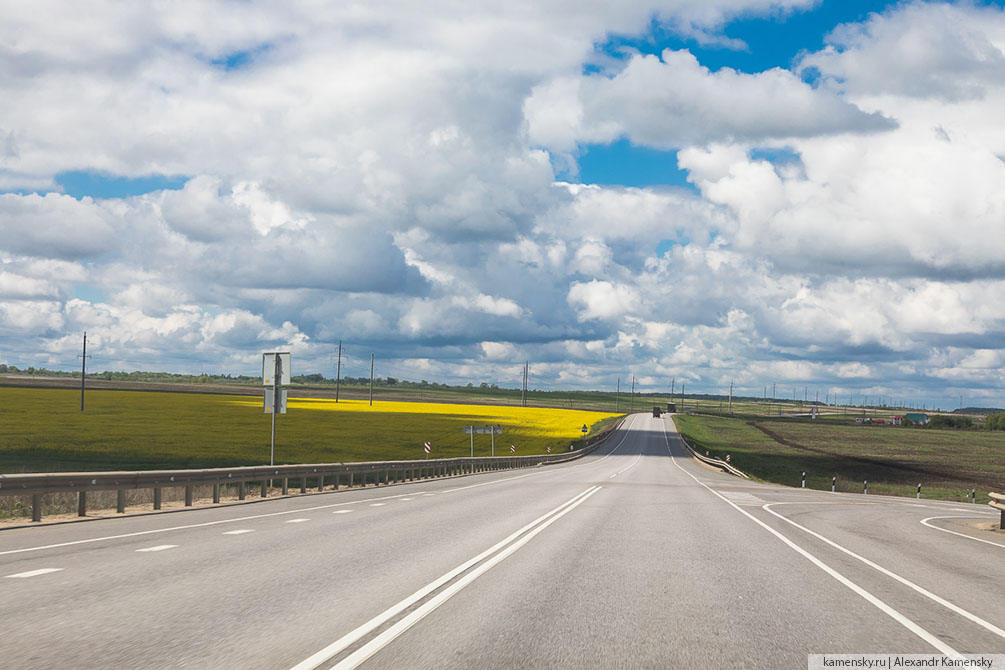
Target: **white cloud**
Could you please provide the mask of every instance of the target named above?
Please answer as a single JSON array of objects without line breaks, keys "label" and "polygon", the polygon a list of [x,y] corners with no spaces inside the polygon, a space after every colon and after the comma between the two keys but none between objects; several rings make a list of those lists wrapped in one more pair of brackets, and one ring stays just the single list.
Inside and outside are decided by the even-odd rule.
[{"label": "white cloud", "polygon": [[[596,47],[613,35],[641,35],[653,23],[705,45],[739,46],[723,35],[730,19],[806,9],[811,1],[734,0],[512,5],[416,3],[299,6],[223,0],[160,7],[44,2],[10,8],[0,29],[0,190],[50,189],[63,171],[88,170],[123,176],[174,175],[187,178],[182,189],[100,200],[7,193],[0,196],[0,340],[3,354],[67,362],[86,328],[105,364],[132,367],[206,366],[231,372],[253,371],[262,347],[293,346],[300,364],[325,370],[337,340],[385,355],[388,375],[442,379],[492,375],[516,384],[521,370],[508,362],[531,359],[538,384],[608,385],[628,370],[658,384],[661,374],[719,390],[732,379],[755,388],[771,380],[847,387],[922,386],[935,374],[987,389],[999,382],[1003,318],[991,306],[1005,279],[1005,167],[1002,11],[965,5],[910,2],[834,32],[826,49],[802,55],[795,69],[749,73],[709,69],[686,50],[613,58]],[[571,167],[581,143],[618,139],[676,149],[695,190],[605,187],[556,182],[552,165]]]},{"label": "white cloud", "polygon": [[580,320],[601,319],[609,319],[616,318],[633,311],[638,307],[640,301],[638,292],[632,287],[621,284],[615,284],[607,281],[593,280],[589,282],[575,282],[571,284],[568,295],[568,301],[570,305],[580,308],[579,316]]},{"label": "white cloud", "polygon": [[667,149],[716,142],[751,142],[852,132],[871,132],[891,129],[895,124],[877,114],[868,114],[826,90],[812,88],[788,71],[777,68],[756,74],[746,74],[727,68],[713,72],[699,64],[691,52],[665,50],[660,57],[636,54],[616,76],[591,75],[575,80],[563,78],[538,87],[525,104],[530,139],[534,142],[568,152],[576,142],[607,143],[624,136],[641,145]]}]

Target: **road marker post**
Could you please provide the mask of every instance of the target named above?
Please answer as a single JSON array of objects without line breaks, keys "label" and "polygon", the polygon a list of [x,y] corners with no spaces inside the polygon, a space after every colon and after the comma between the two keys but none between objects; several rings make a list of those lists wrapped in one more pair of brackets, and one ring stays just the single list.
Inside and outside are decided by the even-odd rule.
[{"label": "road marker post", "polygon": [[921,499],[921,493],[922,485],[920,482],[917,487],[917,492],[916,499]]},{"label": "road marker post", "polygon": [[804,470],[802,473],[801,488],[806,488],[806,473]]},{"label": "road marker post", "polygon": [[833,494],[836,490],[836,476],[832,476],[832,486],[831,491]]},{"label": "road marker post", "polygon": [[867,480],[864,480],[864,495],[868,493],[868,484]]}]

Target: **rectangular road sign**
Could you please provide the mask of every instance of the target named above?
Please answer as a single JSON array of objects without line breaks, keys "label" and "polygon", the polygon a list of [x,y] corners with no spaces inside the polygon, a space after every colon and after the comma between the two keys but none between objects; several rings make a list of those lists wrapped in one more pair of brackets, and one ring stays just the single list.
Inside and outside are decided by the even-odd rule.
[{"label": "rectangular road sign", "polygon": [[[265,414],[269,414],[273,413],[273,408],[277,406],[274,400],[274,388],[266,388],[264,396],[263,410]],[[279,414],[283,414],[287,413],[287,389],[279,389],[279,401],[277,409]]]},{"label": "rectangular road sign", "polygon": [[502,434],[503,431],[501,426],[464,426],[463,430],[464,434]]},{"label": "rectangular road sign", "polygon": [[263,386],[271,386],[275,384],[276,362],[276,358],[278,355],[280,367],[278,380],[280,385],[289,385],[291,380],[291,354],[288,352],[271,352],[263,354],[262,377],[262,382]]}]

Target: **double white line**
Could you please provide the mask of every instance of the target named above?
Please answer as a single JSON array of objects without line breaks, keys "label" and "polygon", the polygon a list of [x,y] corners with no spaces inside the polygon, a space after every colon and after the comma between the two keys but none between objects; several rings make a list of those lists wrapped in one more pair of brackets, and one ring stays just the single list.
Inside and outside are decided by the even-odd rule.
[{"label": "double white line", "polygon": [[355,668],[480,576],[512,554],[557,520],[577,507],[602,488],[593,486],[530,523],[488,549],[435,580],[293,667],[291,670],[313,670],[344,651],[363,638],[448,584],[448,586],[404,617],[339,662],[331,666],[331,670],[345,670]]}]

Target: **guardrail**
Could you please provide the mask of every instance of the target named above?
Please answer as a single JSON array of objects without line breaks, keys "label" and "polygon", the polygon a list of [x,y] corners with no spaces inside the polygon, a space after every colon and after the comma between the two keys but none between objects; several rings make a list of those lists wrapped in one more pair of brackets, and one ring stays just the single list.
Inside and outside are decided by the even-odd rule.
[{"label": "guardrail", "polygon": [[998,510],[1001,512],[1000,525],[1000,529],[1005,530],[1005,494],[989,493],[990,500],[988,504],[993,508]]},{"label": "guardrail", "polygon": [[237,485],[239,500],[245,500],[249,483],[260,483],[262,499],[268,496],[269,481],[282,480],[282,495],[288,495],[290,479],[299,483],[301,495],[307,492],[310,479],[318,491],[339,490],[341,486],[378,486],[407,481],[463,475],[496,470],[513,469],[575,460],[592,452],[622,424],[623,418],[609,430],[587,440],[581,449],[556,454],[351,463],[294,465],[178,470],[109,472],[42,473],[0,475],[0,495],[31,497],[32,522],[40,522],[42,518],[41,496],[46,493],[77,492],[77,516],[86,516],[88,492],[115,490],[117,494],[116,512],[125,513],[125,491],[135,489],[153,489],[153,510],[161,509],[163,488],[185,487],[185,507],[193,506],[193,490],[196,485],[213,485],[213,503],[220,503],[221,485]]},{"label": "guardrail", "polygon": [[690,452],[697,459],[707,464],[721,469],[731,474],[747,479],[749,479],[749,476],[725,461],[718,459],[702,455],[690,445],[680,433],[677,434],[681,442]]}]

